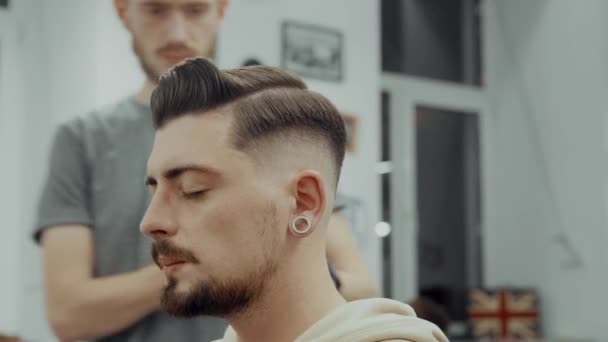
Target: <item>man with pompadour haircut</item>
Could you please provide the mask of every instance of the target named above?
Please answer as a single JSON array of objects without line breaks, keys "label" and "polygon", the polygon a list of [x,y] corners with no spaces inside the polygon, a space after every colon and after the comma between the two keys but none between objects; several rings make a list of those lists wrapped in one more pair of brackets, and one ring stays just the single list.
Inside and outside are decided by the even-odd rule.
[{"label": "man with pompadour haircut", "polygon": [[211,315],[225,318],[231,323],[222,341],[367,341],[390,340],[443,342],[448,339],[434,324],[417,318],[411,307],[396,301],[380,298],[346,302],[336,288],[327,269],[326,248],[328,222],[333,210],[336,188],[345,151],[345,132],[343,122],[335,107],[325,97],[308,89],[300,79],[280,69],[257,66],[221,71],[209,59],[195,58],[181,63],[162,76],[150,100],[157,130],[153,149],[148,161],[147,185],[153,195],[141,225],[142,232],[154,240],[152,257],[168,279],[161,298],[162,305],[170,314],[181,317]]}]

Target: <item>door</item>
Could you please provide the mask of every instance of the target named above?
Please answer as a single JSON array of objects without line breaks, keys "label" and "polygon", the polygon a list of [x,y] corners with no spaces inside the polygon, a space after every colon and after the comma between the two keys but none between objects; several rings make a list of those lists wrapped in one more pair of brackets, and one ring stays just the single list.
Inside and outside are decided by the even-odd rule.
[{"label": "door", "polygon": [[432,297],[446,307],[452,321],[460,322],[466,320],[467,289],[482,285],[482,218],[484,183],[484,162],[487,158],[489,118],[486,109],[483,90],[479,88],[388,73],[384,73],[382,78],[383,94],[383,136],[387,147],[383,149],[383,205],[385,220],[390,221],[392,229],[384,244],[385,252],[385,295],[403,301],[410,301],[422,293]]}]

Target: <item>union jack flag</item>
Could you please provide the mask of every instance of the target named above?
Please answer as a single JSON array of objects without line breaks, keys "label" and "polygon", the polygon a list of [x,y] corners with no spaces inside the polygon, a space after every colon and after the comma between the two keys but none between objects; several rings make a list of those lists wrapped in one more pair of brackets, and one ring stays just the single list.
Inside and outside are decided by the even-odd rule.
[{"label": "union jack flag", "polygon": [[539,339],[538,318],[538,296],[536,291],[528,289],[523,290],[507,289],[500,289],[492,291],[488,291],[479,289],[472,289],[469,295],[469,317],[472,329],[473,336],[477,338],[506,339],[510,341]]}]

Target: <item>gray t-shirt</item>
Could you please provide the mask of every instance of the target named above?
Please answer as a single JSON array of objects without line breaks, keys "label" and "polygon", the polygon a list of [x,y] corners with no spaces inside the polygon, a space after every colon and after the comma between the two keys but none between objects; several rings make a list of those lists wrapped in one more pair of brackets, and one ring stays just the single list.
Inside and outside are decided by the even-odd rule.
[{"label": "gray t-shirt", "polygon": [[[129,98],[116,104],[64,124],[56,132],[51,153],[48,175],[39,205],[38,220],[33,237],[38,241],[43,230],[55,225],[80,224],[90,226],[94,235],[95,260],[94,273],[96,278],[133,271],[151,264],[150,250],[151,241],[140,233],[139,225],[148,203],[148,192],[144,185],[147,160],[153,144],[154,130],[151,110]],[[207,317],[180,321],[159,310],[149,315],[133,326],[112,336],[100,339],[104,341],[152,342],[159,341],[209,341],[222,337],[227,325],[223,320]]]}]

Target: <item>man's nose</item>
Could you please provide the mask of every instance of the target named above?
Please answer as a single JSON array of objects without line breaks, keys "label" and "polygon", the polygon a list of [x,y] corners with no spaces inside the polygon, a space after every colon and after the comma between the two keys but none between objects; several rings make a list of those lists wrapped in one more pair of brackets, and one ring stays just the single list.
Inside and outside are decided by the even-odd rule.
[{"label": "man's nose", "polygon": [[187,18],[177,11],[170,15],[166,24],[167,36],[168,42],[171,44],[184,44],[188,41]]},{"label": "man's nose", "polygon": [[140,226],[140,230],[143,234],[156,240],[174,236],[177,232],[177,224],[172,213],[173,212],[169,204],[159,196],[153,196],[141,222]]}]

